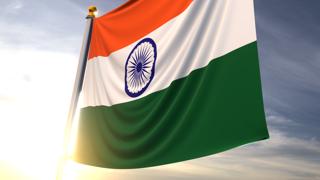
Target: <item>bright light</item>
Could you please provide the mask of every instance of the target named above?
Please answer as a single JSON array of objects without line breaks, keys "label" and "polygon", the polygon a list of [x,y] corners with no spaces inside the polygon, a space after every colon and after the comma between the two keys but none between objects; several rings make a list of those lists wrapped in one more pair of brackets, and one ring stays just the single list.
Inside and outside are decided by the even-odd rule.
[{"label": "bright light", "polygon": [[98,13],[99,15],[98,11],[98,10],[94,12],[95,17],[98,17]]},{"label": "bright light", "polygon": [[61,156],[64,131],[68,108],[70,100],[77,62],[77,57],[69,54],[46,52],[41,52],[33,50],[16,51],[12,50],[8,51],[0,50],[2,57],[0,60],[0,80],[1,84],[0,89],[0,140],[1,144],[0,153],[0,169],[6,169],[0,172],[0,179],[8,179],[12,180],[19,179],[34,179],[45,180],[55,179],[58,157]]}]

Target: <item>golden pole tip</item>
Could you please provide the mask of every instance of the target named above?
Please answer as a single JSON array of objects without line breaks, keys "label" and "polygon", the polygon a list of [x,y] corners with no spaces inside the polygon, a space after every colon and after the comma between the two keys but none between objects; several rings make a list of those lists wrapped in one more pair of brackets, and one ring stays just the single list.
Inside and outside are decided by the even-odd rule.
[{"label": "golden pole tip", "polygon": [[96,7],[94,6],[89,6],[88,11],[88,17],[94,17],[92,18],[96,17],[97,13],[98,12]]}]

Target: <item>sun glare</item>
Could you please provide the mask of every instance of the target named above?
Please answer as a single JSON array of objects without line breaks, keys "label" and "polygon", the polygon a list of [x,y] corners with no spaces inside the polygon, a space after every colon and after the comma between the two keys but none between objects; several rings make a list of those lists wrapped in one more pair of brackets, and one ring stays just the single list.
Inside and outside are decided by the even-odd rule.
[{"label": "sun glare", "polygon": [[77,65],[77,57],[69,54],[65,54],[50,52],[41,52],[33,50],[25,51],[3,51],[2,49],[1,54],[0,79],[1,83],[0,94],[0,140],[1,144],[0,153],[0,179],[33,179],[46,180],[55,179],[57,165],[58,159],[62,152],[62,142],[64,134],[64,126],[66,121],[68,108],[72,90],[74,76]]}]

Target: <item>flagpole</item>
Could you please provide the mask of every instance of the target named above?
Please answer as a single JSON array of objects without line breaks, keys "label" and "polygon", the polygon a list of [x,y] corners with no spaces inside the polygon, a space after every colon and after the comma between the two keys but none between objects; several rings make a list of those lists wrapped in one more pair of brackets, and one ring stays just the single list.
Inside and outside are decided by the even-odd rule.
[{"label": "flagpole", "polygon": [[65,166],[68,159],[68,149],[71,137],[71,131],[74,119],[75,113],[77,109],[78,102],[80,93],[82,89],[85,72],[88,58],[88,54],[90,46],[90,43],[92,31],[93,21],[95,17],[95,13],[97,12],[97,8],[94,6],[90,6],[88,9],[88,14],[86,18],[86,23],[85,30],[83,38],[82,46],[80,54],[78,66],[72,94],[70,106],[69,107],[69,111],[64,133],[63,149],[62,156],[59,160],[57,169],[56,180],[62,180],[63,176],[63,171]]}]

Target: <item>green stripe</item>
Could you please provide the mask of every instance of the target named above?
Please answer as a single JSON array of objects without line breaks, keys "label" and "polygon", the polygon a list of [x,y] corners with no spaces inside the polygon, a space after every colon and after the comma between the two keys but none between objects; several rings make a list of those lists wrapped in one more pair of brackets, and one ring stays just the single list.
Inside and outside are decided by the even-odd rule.
[{"label": "green stripe", "polygon": [[103,106],[82,108],[77,145],[73,160],[90,165],[111,168],[137,168],[165,164],[199,157],[223,151],[247,143],[264,139],[269,137],[266,125],[262,99],[257,48],[256,41],[213,61],[206,67],[193,71],[189,76],[174,81],[168,88],[149,95],[141,99],[109,107]]}]

